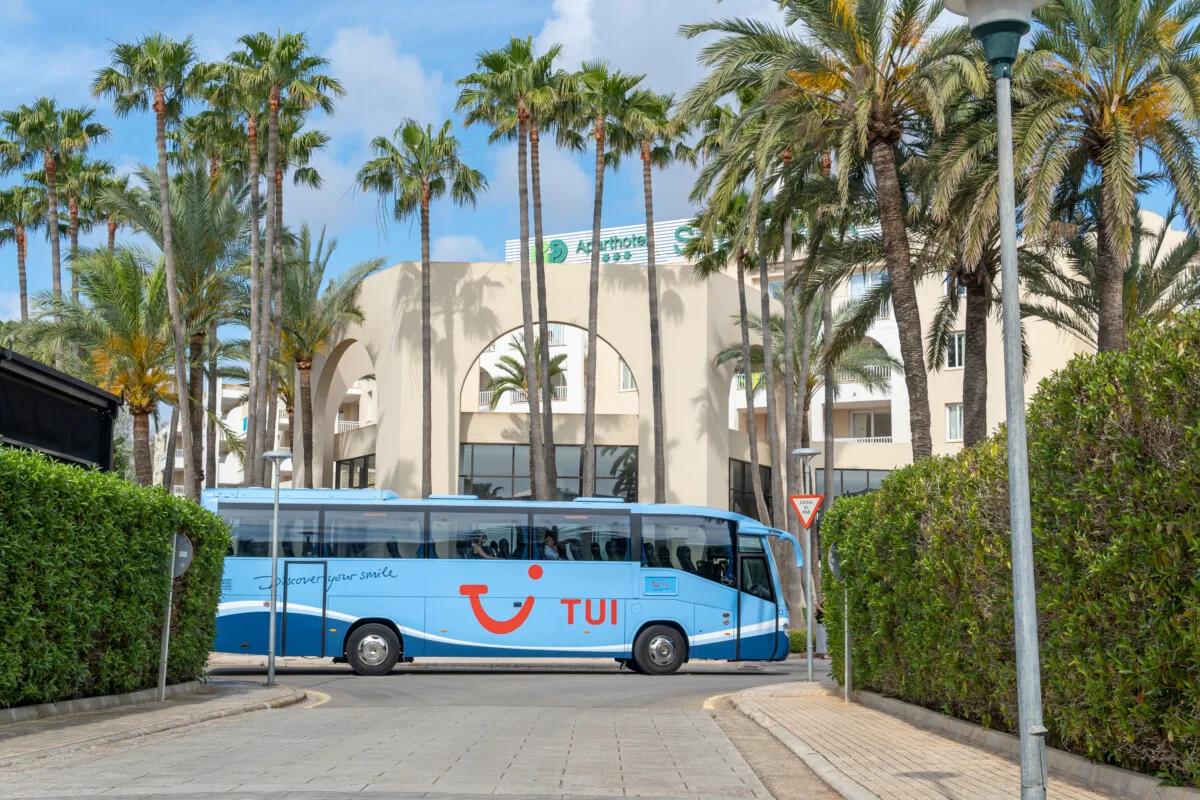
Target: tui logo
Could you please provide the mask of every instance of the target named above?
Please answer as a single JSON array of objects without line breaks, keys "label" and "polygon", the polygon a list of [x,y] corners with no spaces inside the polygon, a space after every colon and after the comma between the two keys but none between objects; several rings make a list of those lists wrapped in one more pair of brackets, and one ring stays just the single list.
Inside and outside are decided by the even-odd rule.
[{"label": "tui logo", "polygon": [[[484,609],[480,598],[488,592],[489,588],[487,584],[464,584],[459,587],[460,594],[469,598],[473,614],[483,628],[491,633],[502,635],[511,633],[523,625],[533,610],[535,599],[532,595],[527,596],[516,614],[507,620],[498,620],[490,616]],[[528,575],[533,580],[539,580],[543,574],[543,568],[535,563],[528,568]]]}]

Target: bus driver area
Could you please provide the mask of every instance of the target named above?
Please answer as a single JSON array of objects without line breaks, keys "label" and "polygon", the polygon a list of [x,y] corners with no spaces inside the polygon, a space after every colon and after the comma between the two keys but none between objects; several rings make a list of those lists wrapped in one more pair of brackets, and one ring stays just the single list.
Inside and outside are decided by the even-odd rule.
[{"label": "bus driver area", "polygon": [[[384,675],[400,660],[449,657],[612,658],[639,672],[668,675],[690,660],[783,660],[788,653],[788,614],[767,536],[792,537],[731,512],[687,506],[636,504],[593,498],[564,502],[485,501],[465,496],[434,496],[424,500],[401,500],[391,493],[368,490],[283,490],[279,511],[276,652],[282,656],[333,657],[365,675]],[[266,654],[271,582],[271,495],[266,489],[206,491],[202,503],[228,521],[232,533],[219,606],[215,649],[220,653]]]}]

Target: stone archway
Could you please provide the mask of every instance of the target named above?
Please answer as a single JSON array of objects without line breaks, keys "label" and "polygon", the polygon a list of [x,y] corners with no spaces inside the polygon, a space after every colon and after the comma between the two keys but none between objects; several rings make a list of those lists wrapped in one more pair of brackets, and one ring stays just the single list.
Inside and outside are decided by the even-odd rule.
[{"label": "stone archway", "polygon": [[[365,344],[359,338],[345,338],[332,347],[314,367],[313,396],[314,487],[332,487],[334,483],[334,463],[338,455],[338,436],[337,423],[339,410],[348,391],[361,378],[375,375],[375,361]],[[375,422],[384,411],[383,399],[377,395],[375,401],[377,412]],[[361,439],[373,438],[373,432],[364,429],[357,436]]]}]

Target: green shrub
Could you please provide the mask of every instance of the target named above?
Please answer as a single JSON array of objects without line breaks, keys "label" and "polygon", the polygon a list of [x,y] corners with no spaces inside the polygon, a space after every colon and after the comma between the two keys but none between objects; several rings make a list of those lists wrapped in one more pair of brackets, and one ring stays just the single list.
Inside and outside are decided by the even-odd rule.
[{"label": "green shrub", "polygon": [[789,653],[807,653],[805,627],[798,628],[792,627],[789,631]]},{"label": "green shrub", "polygon": [[[1105,762],[1160,775],[1176,782],[1200,786],[1200,314],[1190,313],[1162,329],[1135,335],[1128,352],[1079,357],[1041,385],[1029,408],[1029,449],[1044,711],[1051,744]],[[1017,721],[1009,541],[1006,449],[1003,432],[953,457],[931,458],[891,474],[874,494],[838,499],[822,524],[825,542],[837,542],[845,585],[826,573],[826,623],[834,632],[842,627],[843,590],[849,584],[854,684],[1002,730],[1015,731]],[[835,675],[842,676],[841,647],[831,647]]]},{"label": "green shrub", "polygon": [[0,447],[0,629],[4,632],[0,658],[0,708],[142,689],[156,685],[171,533],[184,531],[194,543],[194,559],[186,575],[176,580],[168,678],[173,683],[201,676],[214,634],[216,609],[228,532],[221,520],[190,502],[126,482],[115,475],[58,464],[36,454]]}]

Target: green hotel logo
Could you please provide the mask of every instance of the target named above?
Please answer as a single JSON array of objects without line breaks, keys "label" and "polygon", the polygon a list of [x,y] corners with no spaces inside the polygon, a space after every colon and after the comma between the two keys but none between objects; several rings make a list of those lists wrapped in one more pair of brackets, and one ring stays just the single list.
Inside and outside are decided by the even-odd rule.
[{"label": "green hotel logo", "polygon": [[568,256],[568,246],[562,239],[553,239],[544,244],[544,254],[546,263],[563,263]]}]

